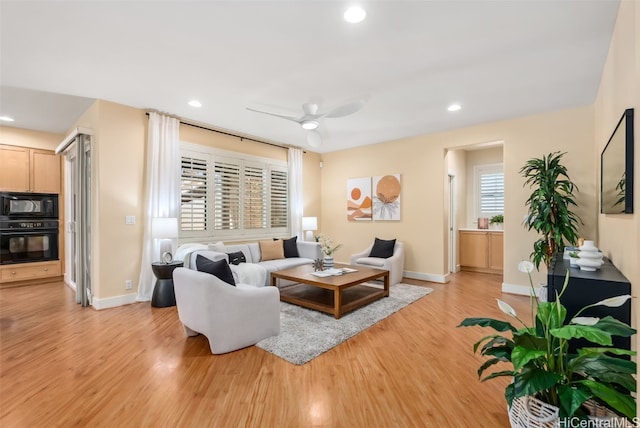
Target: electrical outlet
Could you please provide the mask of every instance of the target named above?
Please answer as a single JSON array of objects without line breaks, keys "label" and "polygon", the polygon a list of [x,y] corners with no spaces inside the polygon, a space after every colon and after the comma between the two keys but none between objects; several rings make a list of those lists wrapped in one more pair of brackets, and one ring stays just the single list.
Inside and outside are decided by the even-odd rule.
[{"label": "electrical outlet", "polygon": [[132,280],[126,280],[125,283],[125,289],[130,290],[132,289]]},{"label": "electrical outlet", "polygon": [[125,224],[130,225],[136,224],[135,223],[135,216],[125,216]]}]

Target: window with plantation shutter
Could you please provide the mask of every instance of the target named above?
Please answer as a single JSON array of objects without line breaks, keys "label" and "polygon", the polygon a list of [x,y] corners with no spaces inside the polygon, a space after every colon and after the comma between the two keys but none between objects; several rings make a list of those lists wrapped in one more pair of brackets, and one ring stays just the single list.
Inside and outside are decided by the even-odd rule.
[{"label": "window with plantation shutter", "polygon": [[207,166],[207,160],[188,156],[181,157],[181,205],[180,210],[181,230],[186,231],[205,231],[207,228],[207,187],[208,183]]},{"label": "window with plantation shutter", "polygon": [[183,143],[182,148],[182,182],[181,237],[200,238],[204,241],[219,239],[248,239],[278,237],[289,233],[288,188],[288,171],[286,162],[229,152],[206,147]]},{"label": "window with plantation shutter", "polygon": [[489,217],[495,215],[504,213],[504,174],[502,169],[502,165],[488,165],[484,166],[477,166],[476,171],[477,195],[476,194],[477,203],[477,209],[478,217]]}]

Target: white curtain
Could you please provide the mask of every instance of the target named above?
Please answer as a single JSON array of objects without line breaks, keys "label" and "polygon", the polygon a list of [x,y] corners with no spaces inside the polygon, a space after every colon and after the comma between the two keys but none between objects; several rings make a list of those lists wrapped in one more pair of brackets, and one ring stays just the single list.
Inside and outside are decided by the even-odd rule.
[{"label": "white curtain", "polygon": [[300,241],[304,240],[301,222],[302,222],[303,210],[303,150],[298,148],[289,148],[288,153],[289,178],[290,194],[290,218],[292,226],[292,235],[297,236]]},{"label": "white curtain", "polygon": [[[137,299],[139,301],[150,301],[155,281],[155,277],[151,269],[151,263],[159,260],[160,243],[158,239],[154,239],[151,233],[152,218],[161,217],[177,218],[179,213],[180,195],[180,162],[179,139],[179,120],[156,113],[149,113],[149,120],[146,165],[146,196],[143,223],[144,227],[143,240],[143,247]],[[173,241],[173,248],[175,251],[177,238]]]}]

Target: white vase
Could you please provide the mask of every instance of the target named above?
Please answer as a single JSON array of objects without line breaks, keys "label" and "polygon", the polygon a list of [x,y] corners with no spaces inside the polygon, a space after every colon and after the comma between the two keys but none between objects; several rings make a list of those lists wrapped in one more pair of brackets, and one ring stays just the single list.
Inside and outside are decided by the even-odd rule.
[{"label": "white vase", "polygon": [[325,255],[323,262],[324,264],[324,269],[330,269],[334,267],[334,258],[331,256]]}]

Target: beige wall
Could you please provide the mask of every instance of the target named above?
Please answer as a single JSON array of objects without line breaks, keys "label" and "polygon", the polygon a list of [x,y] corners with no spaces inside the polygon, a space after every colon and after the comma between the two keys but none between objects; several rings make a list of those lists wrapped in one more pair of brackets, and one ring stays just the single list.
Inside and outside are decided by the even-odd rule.
[{"label": "beige wall", "polygon": [[30,130],[6,126],[0,126],[0,144],[5,145],[19,146],[49,150],[54,150],[64,137],[63,135],[52,133]]},{"label": "beige wall", "polygon": [[[556,150],[568,151],[565,162],[571,177],[579,187],[577,211],[585,223],[581,228],[583,236],[595,236],[596,219],[594,162],[593,151],[593,107],[582,107],[482,125],[441,133],[421,136],[390,142],[324,154],[322,174],[322,231],[345,246],[337,252],[336,260],[347,261],[350,254],[365,247],[377,236],[381,238],[396,238],[405,242],[407,251],[405,268],[411,276],[425,278],[444,278],[447,272],[445,236],[446,232],[444,187],[447,176],[445,153],[447,149],[461,148],[481,142],[504,140],[505,196],[505,283],[525,286],[529,281],[517,269],[517,262],[528,258],[536,235],[525,230],[520,223],[526,212],[524,203],[528,196],[528,189],[524,189],[519,170],[529,158],[541,156]],[[399,172],[402,176],[402,212],[400,221],[347,222],[345,206],[346,182],[348,178],[378,175]],[[545,282],[546,270],[542,268],[535,281]]]},{"label": "beige wall", "polygon": [[[598,223],[597,244],[631,282],[633,295],[637,297],[640,284],[640,191],[640,123],[640,3],[632,1],[621,1],[616,24],[595,105],[595,139],[594,162],[599,166],[600,154],[625,109],[634,108],[635,157],[634,162],[634,214],[611,215],[597,214]],[[637,299],[632,302],[633,312],[633,325],[637,326],[637,322],[640,311]],[[636,350],[638,343],[638,336],[636,335]],[[598,167],[598,184],[600,171]]]},{"label": "beige wall", "polygon": [[[144,164],[146,133],[146,117],[143,111],[133,108],[101,100],[98,100],[83,114],[72,128],[80,127],[92,130],[91,168],[92,192],[92,247],[92,288],[95,306],[99,308],[125,303],[132,300],[122,296],[135,295],[137,289],[125,290],[125,280],[131,280],[137,285],[140,269],[140,256],[142,249],[144,185]],[[137,222],[132,225],[125,225],[125,216],[135,216]]]}]

